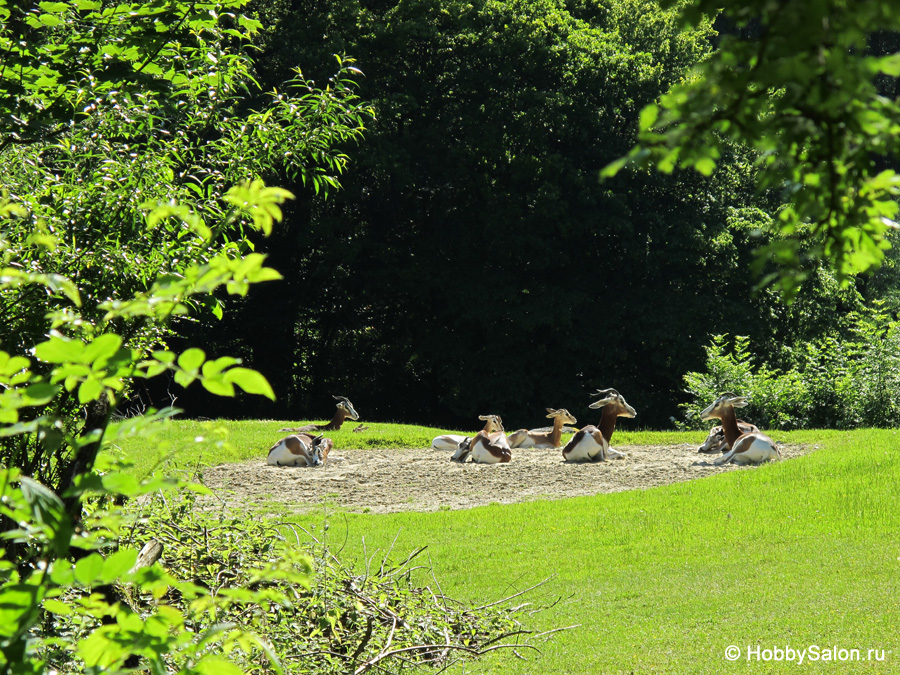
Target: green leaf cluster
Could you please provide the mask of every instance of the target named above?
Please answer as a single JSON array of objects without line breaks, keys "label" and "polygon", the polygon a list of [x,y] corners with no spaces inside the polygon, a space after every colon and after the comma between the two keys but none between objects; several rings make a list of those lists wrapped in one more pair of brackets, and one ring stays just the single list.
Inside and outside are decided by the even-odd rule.
[{"label": "green leaf cluster", "polygon": [[[721,30],[716,51],[687,78],[642,111],[638,146],[603,171],[609,177],[628,164],[652,164],[666,173],[678,167],[691,167],[708,176],[721,164],[722,148],[734,141],[755,151],[759,190],[771,192],[782,202],[774,229],[780,236],[758,251],[757,273],[765,272],[760,285],[775,284],[792,299],[805,279],[814,274],[814,260],[826,260],[846,287],[853,275],[879,267],[885,256],[888,229],[897,227],[900,175],[883,160],[897,155],[900,126],[900,105],[897,98],[883,95],[879,84],[900,74],[898,53],[879,54],[873,34],[900,30],[900,8],[875,0],[850,3],[813,0],[777,4],[763,0],[723,4],[698,0],[680,3],[669,1],[662,4],[677,7],[687,25],[716,18]],[[776,269],[763,269],[772,262]]]},{"label": "green leaf cluster", "polygon": [[[176,487],[206,491],[201,486],[177,479],[152,478],[140,483],[118,472],[82,477],[66,496],[75,496],[96,507],[85,514],[77,533],[63,499],[15,469],[0,469],[0,515],[20,525],[2,534],[7,543],[28,547],[36,564],[27,567],[0,556],[0,667],[6,672],[44,672],[49,667],[61,672],[81,672],[85,669],[119,672],[140,664],[156,672],[200,673],[209,672],[243,672],[234,664],[257,660],[282,673],[277,656],[253,628],[222,621],[222,615],[256,609],[266,610],[285,596],[274,586],[310,587],[311,559],[297,552],[276,547],[269,532],[262,547],[259,536],[248,538],[245,546],[258,554],[254,558],[237,560],[226,555],[229,568],[243,573],[234,590],[215,588],[206,574],[164,567],[134,546],[135,515],[104,504],[103,500],[146,497]],[[212,533],[214,545],[229,546],[229,539]]]},{"label": "green leaf cluster", "polygon": [[688,428],[700,427],[699,412],[722,393],[730,392],[750,398],[748,407],[741,410],[741,416],[763,428],[787,429],[894,427],[900,424],[900,322],[889,311],[877,308],[855,315],[847,337],[830,336],[793,348],[781,364],[774,365],[753,356],[750,339],[746,336],[715,335],[706,347],[705,370],[688,372],[683,379],[691,401],[682,406]]}]

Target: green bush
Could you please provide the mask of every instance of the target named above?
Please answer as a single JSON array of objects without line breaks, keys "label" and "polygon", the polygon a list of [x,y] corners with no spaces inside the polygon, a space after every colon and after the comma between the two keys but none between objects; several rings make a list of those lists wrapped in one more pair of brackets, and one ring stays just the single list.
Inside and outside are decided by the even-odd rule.
[{"label": "green bush", "polygon": [[706,371],[687,373],[684,378],[687,393],[694,399],[682,407],[686,415],[682,427],[700,428],[699,412],[723,392],[749,397],[749,405],[741,410],[739,416],[764,428],[791,429],[821,428],[894,427],[900,425],[900,323],[878,306],[866,313],[856,314],[847,338],[831,337],[793,348],[787,369],[775,370],[763,362],[758,365],[748,336],[714,336],[706,349]]}]

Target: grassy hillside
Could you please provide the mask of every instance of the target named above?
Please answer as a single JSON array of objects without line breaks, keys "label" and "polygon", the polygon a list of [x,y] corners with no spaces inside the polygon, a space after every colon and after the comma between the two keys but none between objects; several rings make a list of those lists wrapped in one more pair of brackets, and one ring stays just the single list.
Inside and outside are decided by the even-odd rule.
[{"label": "grassy hillside", "polygon": [[[327,539],[345,561],[364,566],[366,558],[399,557],[424,544],[444,593],[479,604],[506,596],[550,577],[548,583],[525,598],[537,606],[553,605],[530,618],[536,630],[578,626],[554,635],[538,655],[523,649],[524,661],[507,654],[492,655],[456,672],[512,674],[539,673],[842,673],[896,672],[900,666],[900,518],[896,507],[900,474],[900,433],[866,430],[853,432],[796,432],[778,436],[782,442],[816,444],[819,450],[802,458],[654,489],[563,500],[430,513],[309,515],[284,519]],[[207,440],[211,430],[195,423],[175,422],[161,427],[157,447],[128,447],[140,471],[164,454],[181,465],[259,457],[277,437],[281,422],[227,422],[231,447]],[[341,431],[343,447],[363,447],[383,436],[388,447],[425,445],[438,430],[390,425],[371,425],[372,436]],[[697,442],[703,434],[616,433],[621,445]],[[733,645],[741,651],[737,662],[725,660],[726,648]],[[791,647],[794,661],[773,660],[782,652]],[[748,661],[747,648],[761,651]],[[803,665],[796,663],[801,650],[806,650]],[[421,583],[436,584],[430,575]]]},{"label": "grassy hillside", "polygon": [[[537,605],[559,603],[533,617],[537,630],[578,624],[578,628],[555,635],[537,659],[523,651],[529,662],[501,655],[476,663],[468,673],[779,673],[790,672],[841,673],[898,672],[900,647],[896,627],[900,618],[900,519],[896,507],[900,473],[900,436],[894,431],[862,431],[851,433],[821,432],[786,435],[791,442],[819,442],[821,450],[799,459],[645,491],[424,514],[350,515],[330,518],[327,538],[343,546],[343,557],[362,563],[365,555],[391,548],[400,556],[417,545],[427,544],[443,592],[480,603],[496,599],[551,577],[551,581],[529,597]],[[803,649],[860,649],[860,661],[812,660],[808,650],[805,663],[761,660],[765,649]],[[295,520],[321,534],[324,521],[312,517]],[[725,648],[734,645],[741,650],[737,662],[726,661]],[[760,661],[746,655],[760,646]]]}]

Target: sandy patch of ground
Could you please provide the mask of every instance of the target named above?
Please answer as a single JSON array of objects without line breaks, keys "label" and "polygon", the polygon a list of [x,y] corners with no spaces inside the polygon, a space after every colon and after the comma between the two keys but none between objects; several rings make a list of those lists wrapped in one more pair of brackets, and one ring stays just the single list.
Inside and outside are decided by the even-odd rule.
[{"label": "sandy patch of ground", "polygon": [[[711,461],[719,456],[699,455],[693,445],[682,444],[674,446],[614,446],[628,456],[623,459],[596,463],[576,464],[563,462],[561,450],[514,449],[512,463],[495,465],[461,464],[449,461],[450,453],[422,449],[362,450],[334,450],[326,465],[320,468],[267,466],[264,458],[236,464],[221,465],[207,469],[204,475],[206,484],[216,492],[216,500],[234,508],[263,507],[267,504],[280,503],[293,509],[314,508],[327,504],[331,507],[356,512],[433,511],[443,509],[462,509],[492,503],[509,503],[587,495],[653,487],[735,470],[754,470],[753,467],[715,466]],[[813,450],[805,446],[781,446],[786,460]]]}]

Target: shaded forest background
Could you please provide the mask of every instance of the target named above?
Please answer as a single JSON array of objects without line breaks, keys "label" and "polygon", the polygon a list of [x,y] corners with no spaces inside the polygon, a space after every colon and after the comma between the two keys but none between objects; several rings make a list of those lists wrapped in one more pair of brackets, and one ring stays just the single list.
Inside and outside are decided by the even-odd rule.
[{"label": "shaded forest background", "polygon": [[[299,195],[272,236],[255,244],[285,279],[255,286],[246,298],[226,300],[231,308],[222,320],[197,320],[179,327],[185,345],[202,343],[210,354],[234,354],[265,375],[279,397],[273,402],[243,396],[229,401],[159,381],[148,394],[156,406],[170,394],[189,416],[303,419],[331,417],[334,393],[351,398],[365,420],[395,420],[468,428],[479,414],[500,413],[511,427],[541,425],[544,407],[565,407],[584,417],[590,391],[615,386],[638,411],[639,427],[670,427],[686,399],[684,375],[703,368],[712,335],[747,335],[757,359],[775,369],[788,364],[795,347],[847,331],[854,313],[882,300],[892,312],[899,283],[893,252],[880,270],[842,290],[830,270],[812,261],[813,273],[790,306],[774,291],[756,288],[760,277],[750,271],[753,250],[769,241],[772,221],[789,194],[755,192],[753,156],[735,147],[709,178],[693,171],[628,171],[601,183],[599,171],[635,144],[639,113],[711,51],[728,20],[684,31],[673,14],[648,1],[426,1],[391,3],[338,0],[331,2],[258,2],[255,13],[267,29],[258,45],[257,76],[264,89],[278,88],[300,63],[304,75],[323,87],[337,67],[334,55],[350,55],[360,71],[358,94],[376,110],[362,142],[344,148],[352,163],[326,201],[287,175],[262,177]],[[872,50],[896,51],[895,35],[874,35]],[[893,94],[894,81],[879,84]]]}]

